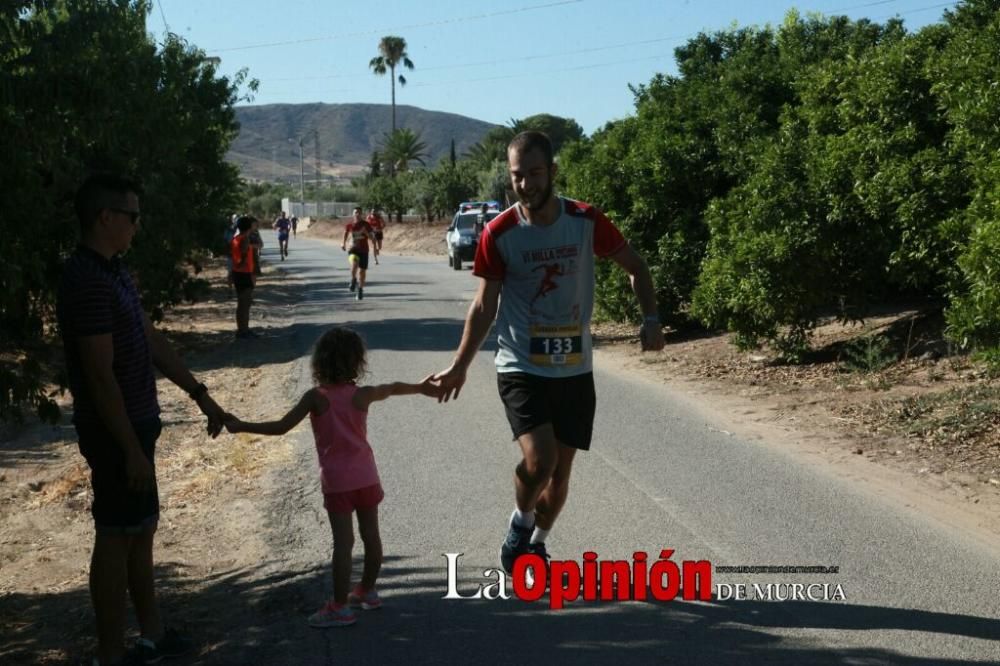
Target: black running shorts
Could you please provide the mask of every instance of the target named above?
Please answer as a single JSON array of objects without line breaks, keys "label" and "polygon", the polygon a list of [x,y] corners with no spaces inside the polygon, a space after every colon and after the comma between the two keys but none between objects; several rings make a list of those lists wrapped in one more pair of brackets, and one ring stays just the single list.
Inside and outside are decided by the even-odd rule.
[{"label": "black running shorts", "polygon": [[237,292],[241,292],[247,290],[252,290],[254,287],[254,279],[252,274],[248,272],[241,272],[233,271],[233,283]]},{"label": "black running shorts", "polygon": [[[129,487],[125,467],[125,456],[120,446],[109,431],[103,426],[78,426],[79,447],[91,470],[91,479],[94,497],[92,509],[96,530],[99,534],[120,535],[137,535],[155,526],[159,515],[159,502],[157,489],[147,492],[134,492]],[[161,424],[159,417],[132,424],[143,451],[151,462],[154,460],[155,444],[161,432]]]},{"label": "black running shorts", "polygon": [[369,265],[369,255],[367,252],[363,252],[353,249],[349,253],[349,257],[356,257],[357,264],[359,269],[363,270],[367,270]]},{"label": "black running shorts", "polygon": [[523,434],[547,423],[551,423],[557,439],[565,445],[582,450],[589,450],[592,437],[594,416],[596,407],[596,397],[592,372],[565,378],[550,378],[519,372],[497,374],[498,388],[515,439]]}]

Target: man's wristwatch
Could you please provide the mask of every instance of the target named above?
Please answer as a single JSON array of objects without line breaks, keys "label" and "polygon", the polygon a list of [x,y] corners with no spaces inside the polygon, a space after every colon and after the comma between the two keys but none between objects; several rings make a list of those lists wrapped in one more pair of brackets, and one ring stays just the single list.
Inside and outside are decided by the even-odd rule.
[{"label": "man's wristwatch", "polygon": [[192,400],[197,401],[207,394],[208,390],[207,386],[203,383],[198,383],[196,387],[192,390],[187,393]]}]

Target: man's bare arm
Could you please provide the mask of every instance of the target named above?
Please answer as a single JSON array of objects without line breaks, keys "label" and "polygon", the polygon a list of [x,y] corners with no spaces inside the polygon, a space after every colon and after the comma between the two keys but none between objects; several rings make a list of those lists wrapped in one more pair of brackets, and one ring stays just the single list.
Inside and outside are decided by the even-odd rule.
[{"label": "man's bare arm", "polygon": [[462,339],[452,365],[445,370],[433,376],[434,381],[439,381],[443,392],[439,397],[439,402],[457,398],[465,380],[467,369],[484,341],[496,317],[502,285],[500,281],[480,278],[479,288],[470,306],[465,323]]},{"label": "man's bare arm", "polygon": [[644,350],[656,351],[662,349],[665,343],[658,316],[655,289],[647,263],[630,245],[628,243],[617,252],[609,257],[628,273],[633,291],[636,295],[644,320],[641,335],[642,344]]},{"label": "man's bare arm", "polygon": [[197,379],[193,376],[167,339],[154,327],[148,317],[144,313],[144,327],[150,346],[154,365],[166,378],[186,392],[198,396],[196,401],[200,409],[208,418],[208,432],[214,439],[222,429],[225,413],[205,391],[199,391],[200,385]]}]

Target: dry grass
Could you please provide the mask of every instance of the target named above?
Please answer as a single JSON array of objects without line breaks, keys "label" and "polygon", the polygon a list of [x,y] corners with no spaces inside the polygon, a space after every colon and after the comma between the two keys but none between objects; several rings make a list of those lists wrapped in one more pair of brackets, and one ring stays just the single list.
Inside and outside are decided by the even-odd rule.
[{"label": "dry grass", "polygon": [[88,503],[90,474],[86,463],[81,461],[68,466],[52,480],[44,484],[32,504],[32,509],[58,502],[65,503],[75,502]]}]

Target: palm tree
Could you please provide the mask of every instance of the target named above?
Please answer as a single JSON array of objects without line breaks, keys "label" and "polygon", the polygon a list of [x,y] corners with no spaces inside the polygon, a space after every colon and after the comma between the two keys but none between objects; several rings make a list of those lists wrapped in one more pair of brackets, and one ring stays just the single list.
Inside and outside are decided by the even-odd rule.
[{"label": "palm tree", "polygon": [[428,156],[427,147],[418,134],[410,129],[405,128],[397,130],[386,136],[380,154],[389,167],[390,173],[394,175],[397,171],[405,172],[412,161],[425,165],[423,158]]},{"label": "palm tree", "polygon": [[[369,65],[376,75],[383,75],[389,70],[391,83],[392,99],[392,132],[396,131],[395,85],[397,78],[395,72],[396,66],[400,65],[410,70],[414,70],[414,65],[406,52],[406,42],[404,38],[396,36],[384,36],[379,43],[379,55],[371,59]],[[403,87],[406,83],[406,79],[401,73],[398,77],[398,82]]]}]

